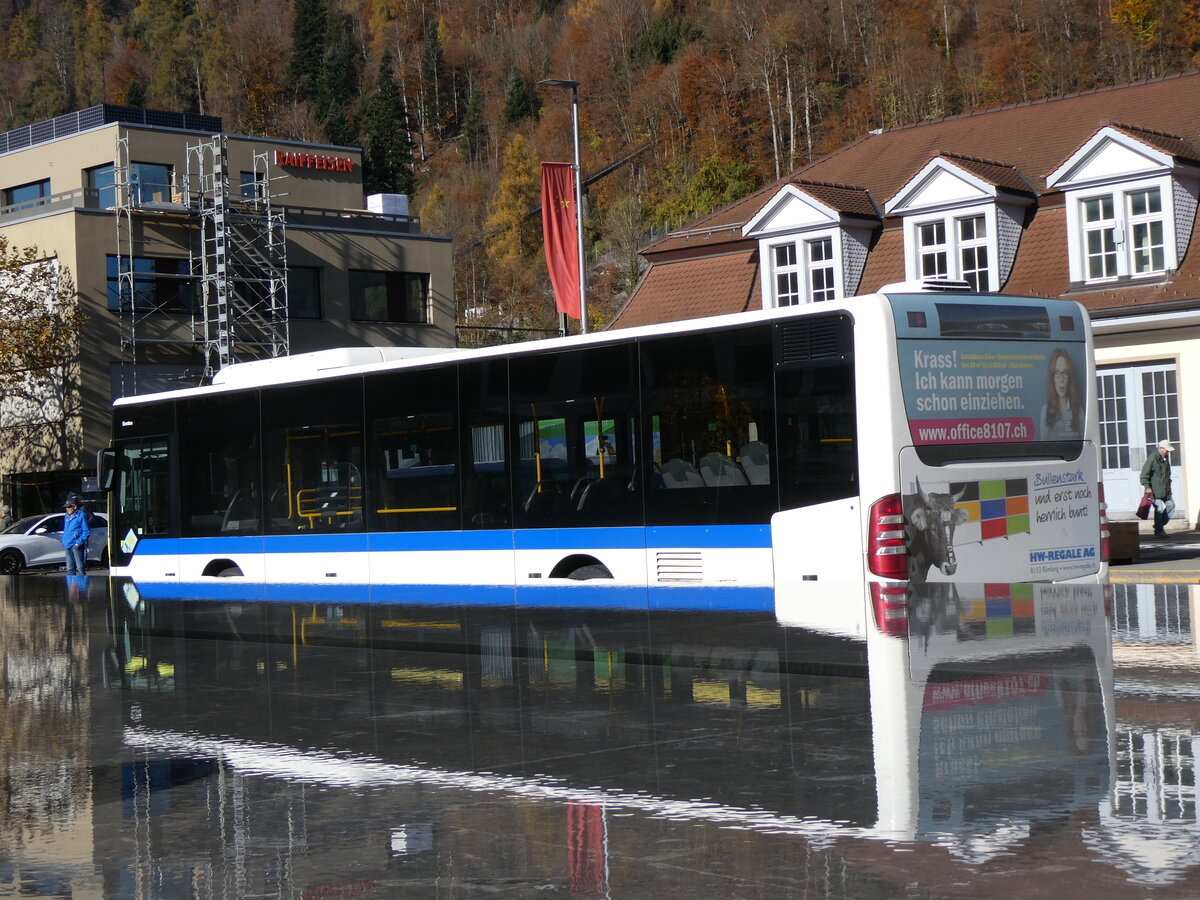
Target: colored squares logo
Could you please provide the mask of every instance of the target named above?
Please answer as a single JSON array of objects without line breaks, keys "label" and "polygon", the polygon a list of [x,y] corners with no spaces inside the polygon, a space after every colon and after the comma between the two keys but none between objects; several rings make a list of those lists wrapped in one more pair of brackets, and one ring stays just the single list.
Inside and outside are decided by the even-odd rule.
[{"label": "colored squares logo", "polygon": [[951,483],[949,492],[960,497],[955,508],[967,511],[967,523],[978,523],[979,540],[985,540],[1004,537],[1011,535],[1030,532],[1028,485],[1027,479],[995,479],[977,482]]},{"label": "colored squares logo", "polygon": [[1036,627],[1032,584],[1022,583],[997,583],[984,585],[984,596],[969,603],[960,619],[958,630],[959,640],[986,640],[1034,634]]}]

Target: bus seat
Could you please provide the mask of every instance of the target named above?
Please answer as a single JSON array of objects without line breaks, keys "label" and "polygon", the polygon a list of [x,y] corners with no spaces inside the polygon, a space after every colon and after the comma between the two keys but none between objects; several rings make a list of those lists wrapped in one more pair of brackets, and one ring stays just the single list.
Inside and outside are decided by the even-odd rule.
[{"label": "bus seat", "polygon": [[705,485],[711,487],[744,486],[748,484],[747,477],[738,464],[728,457],[716,452],[712,452],[701,458],[700,472]]},{"label": "bus seat", "polygon": [[663,465],[662,474],[664,485],[668,488],[696,488],[704,486],[704,481],[693,465],[680,458],[672,458]]},{"label": "bus seat", "polygon": [[581,492],[576,509],[585,513],[611,514],[627,506],[632,498],[632,491],[624,477],[611,477],[603,479],[591,480]]},{"label": "bus seat", "polygon": [[741,466],[750,484],[755,485],[765,485],[770,483],[769,450],[766,444],[760,441],[752,441],[740,449]]},{"label": "bus seat", "polygon": [[595,480],[587,476],[578,479],[572,488],[569,498],[569,508],[573,510],[577,510],[582,508],[585,496],[590,485]]},{"label": "bus seat", "polygon": [[543,481],[539,484],[535,484],[524,504],[524,510],[528,522],[548,523],[556,520],[562,498],[560,490],[556,483]]}]

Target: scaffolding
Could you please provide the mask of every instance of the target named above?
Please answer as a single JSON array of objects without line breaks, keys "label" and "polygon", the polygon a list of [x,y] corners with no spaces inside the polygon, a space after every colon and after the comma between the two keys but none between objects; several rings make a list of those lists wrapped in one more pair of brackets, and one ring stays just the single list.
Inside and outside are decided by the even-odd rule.
[{"label": "scaffolding", "polygon": [[[188,147],[184,179],[163,187],[164,195],[148,195],[134,177],[128,136],[122,129],[117,136],[112,188],[116,238],[115,273],[119,327],[121,359],[121,393],[126,396],[138,393],[138,366],[145,364],[145,346],[176,345],[198,353],[203,362],[199,382],[209,383],[216,371],[233,362],[288,355],[286,234],[283,209],[274,203],[269,153],[253,153],[252,171],[243,176],[235,196],[229,186],[226,139],[220,133]],[[177,246],[187,248],[186,272],[167,272],[145,267],[136,250],[147,242],[145,223],[150,215],[178,224],[187,236]],[[155,285],[175,278],[181,290],[168,293],[190,312],[190,334],[161,324],[156,314],[183,311],[169,308]]]},{"label": "scaffolding", "polygon": [[223,367],[235,362],[288,355],[289,335],[287,312],[287,273],[285,223],[282,210],[272,202],[270,161],[267,153],[254,153],[250,180],[240,182],[237,196],[231,195],[228,172],[226,136],[216,136],[188,147],[186,185],[187,205],[199,216],[199,236],[192,258],[192,274],[199,277],[199,327],[195,330],[203,346],[205,381]]}]

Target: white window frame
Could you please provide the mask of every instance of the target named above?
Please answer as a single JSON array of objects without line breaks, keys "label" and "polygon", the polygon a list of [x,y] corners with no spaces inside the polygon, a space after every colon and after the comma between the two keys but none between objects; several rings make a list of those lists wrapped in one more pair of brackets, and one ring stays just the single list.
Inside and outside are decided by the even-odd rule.
[{"label": "white window frame", "polygon": [[[830,235],[810,237],[802,241],[804,248],[803,258],[806,269],[806,286],[809,303],[833,301],[839,299],[838,290],[837,266],[833,248],[833,240]],[[819,257],[814,257],[814,251],[819,247],[828,247],[828,252]],[[818,287],[818,277],[822,281],[822,285]]]},{"label": "white window frame", "polygon": [[[992,269],[993,254],[989,240],[991,230],[988,226],[987,217],[981,214],[955,217],[958,261],[960,277],[971,284],[976,291],[985,292],[993,290]],[[964,225],[969,222],[973,223],[977,221],[982,224],[982,236],[977,231],[968,238],[964,233]],[[973,256],[973,265],[968,266],[968,255]]]},{"label": "white window frame", "polygon": [[[1176,242],[1173,179],[1169,176],[1152,177],[1073,189],[1066,192],[1070,274],[1072,283],[1091,285],[1109,284],[1121,280],[1160,279],[1178,266]],[[1089,235],[1103,230],[1110,231],[1115,252],[1115,271],[1094,275],[1090,266]],[[1161,242],[1150,243],[1150,252],[1161,255],[1161,266],[1153,265],[1143,271],[1135,271],[1138,249],[1134,243],[1135,232],[1139,226],[1151,226],[1155,223],[1161,224]],[[1133,196],[1155,189],[1159,191],[1160,211],[1134,215],[1132,208]],[[1087,222],[1087,203],[1107,199],[1112,205],[1112,219]]]},{"label": "white window frame", "polygon": [[[1127,206],[1129,245],[1131,273],[1134,277],[1162,274],[1166,272],[1166,260],[1164,235],[1166,228],[1164,219],[1165,209],[1161,188],[1155,186],[1125,192],[1125,201]],[[1136,196],[1143,195],[1149,197],[1152,193],[1158,196],[1158,211],[1149,210],[1139,213],[1135,212],[1133,204]],[[1138,231],[1141,226],[1151,230],[1156,222],[1160,226],[1157,242],[1148,241],[1139,247]],[[1149,254],[1152,264],[1144,269],[1138,270],[1138,256],[1144,252]],[[1158,265],[1153,265],[1153,257],[1156,250],[1158,255]]]},{"label": "white window frame", "polygon": [[[823,230],[788,236],[786,240],[764,241],[767,264],[764,268],[764,307],[774,308],[840,300],[843,296],[842,249],[838,230]],[[777,253],[786,247],[792,261],[783,265],[779,264]],[[813,251],[822,244],[828,247],[828,257],[814,258]],[[818,289],[815,280],[820,274],[828,278],[828,283]],[[788,291],[780,291],[780,276],[789,279]]]},{"label": "white window frame", "polygon": [[[770,283],[773,306],[780,307],[799,305],[804,296],[802,289],[804,275],[800,259],[800,252],[795,241],[785,241],[771,244],[769,250],[771,273]],[[779,260],[782,254],[787,257],[784,261]]]},{"label": "white window frame", "polygon": [[[935,214],[912,214],[905,216],[906,278],[916,280],[931,277],[940,277],[956,280],[966,280],[969,273],[983,273],[987,283],[979,290],[997,291],[1000,283],[998,268],[999,253],[996,208],[994,203],[939,211]],[[983,237],[964,238],[961,229],[961,222],[982,217],[985,233]],[[926,257],[935,253],[944,255],[945,273],[929,274],[924,264]],[[923,237],[927,232],[924,226],[936,226],[940,224],[946,241],[942,244],[924,244]],[[964,251],[983,251],[987,264],[967,269],[964,258]]]}]

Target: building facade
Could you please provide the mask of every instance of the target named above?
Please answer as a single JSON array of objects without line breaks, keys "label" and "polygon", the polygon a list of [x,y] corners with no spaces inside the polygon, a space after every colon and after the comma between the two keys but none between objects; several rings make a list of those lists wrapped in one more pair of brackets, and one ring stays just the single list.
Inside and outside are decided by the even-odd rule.
[{"label": "building facade", "polygon": [[1161,438],[1174,442],[1173,477],[1177,524],[1195,526],[1200,518],[1200,405],[1185,398],[1200,397],[1200,256],[1195,225],[1200,185],[1200,73],[1049,99],[870,133],[786,177],[642,249],[650,269],[612,326],[616,328],[758,308],[839,300],[876,291],[885,284],[936,276],[964,280],[981,291],[1076,299],[1089,310],[1096,335],[1103,473],[1110,518],[1131,518],[1141,494],[1139,468]]},{"label": "building facade", "polygon": [[0,135],[0,233],[15,247],[37,246],[40,256],[70,275],[87,321],[78,345],[44,397],[0,402],[0,466],[5,488],[0,498],[17,516],[60,504],[66,493],[88,494],[96,451],[108,444],[111,399],[118,396],[200,383],[228,362],[337,347],[388,346],[454,346],[453,270],[449,237],[422,234],[402,195],[364,196],[359,149],[225,134],[218,118],[102,105]]}]

